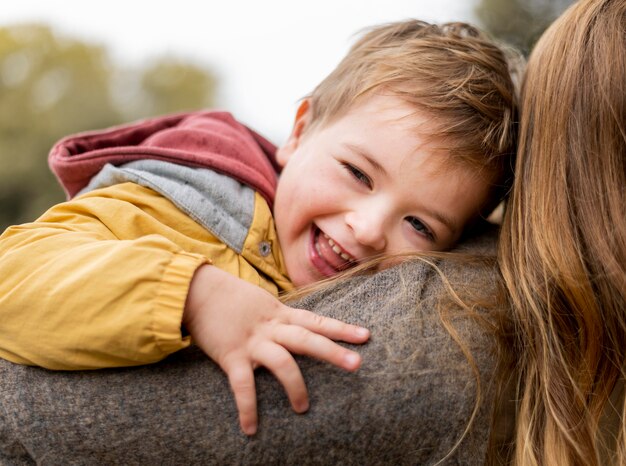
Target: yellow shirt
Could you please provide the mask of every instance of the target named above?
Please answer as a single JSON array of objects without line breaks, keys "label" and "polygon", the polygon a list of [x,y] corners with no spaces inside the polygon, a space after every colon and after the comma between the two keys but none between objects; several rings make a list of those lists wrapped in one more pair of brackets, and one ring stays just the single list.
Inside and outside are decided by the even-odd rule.
[{"label": "yellow shirt", "polygon": [[234,251],[155,191],[132,183],[124,183],[94,191],[52,208],[35,222],[8,228],[0,239],[0,357],[16,363],[41,366],[52,369],[84,369],[138,365],[155,362],[189,345],[190,339],[181,335],[181,321],[190,282],[196,269],[207,262],[261,287],[274,294],[291,288],[283,262],[270,209],[262,197],[256,193],[253,219],[241,255]]}]

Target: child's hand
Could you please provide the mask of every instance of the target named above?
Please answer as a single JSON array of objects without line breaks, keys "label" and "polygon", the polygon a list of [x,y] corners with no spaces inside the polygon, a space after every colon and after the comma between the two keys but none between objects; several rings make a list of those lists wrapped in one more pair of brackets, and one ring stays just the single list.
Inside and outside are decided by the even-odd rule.
[{"label": "child's hand", "polygon": [[357,353],[334,343],[331,339],[363,344],[370,336],[366,329],[351,325],[304,310],[287,307],[269,293],[214,266],[204,265],[197,270],[192,280],[183,318],[183,323],[197,345],[226,371],[238,408],[241,428],[248,436],[256,433],[257,419],[255,381],[253,372],[256,367],[265,366],[275,375],[284,387],[294,410],[301,413],[308,409],[308,397],[304,380],[298,366],[290,352],[319,358],[350,371],[358,369],[362,360]]}]

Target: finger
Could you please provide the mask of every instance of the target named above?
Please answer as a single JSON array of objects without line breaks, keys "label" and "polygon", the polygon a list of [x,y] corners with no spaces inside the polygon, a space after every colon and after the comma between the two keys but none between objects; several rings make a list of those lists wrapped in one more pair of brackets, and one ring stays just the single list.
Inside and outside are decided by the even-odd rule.
[{"label": "finger", "polygon": [[353,371],[359,368],[361,363],[361,355],[344,347],[323,336],[296,325],[286,325],[277,329],[274,335],[274,341],[284,347],[291,352],[312,357],[326,361],[332,364],[350,371]]},{"label": "finger", "polygon": [[303,327],[332,339],[344,341],[352,343],[362,343],[368,340],[370,332],[365,328],[343,322],[339,320],[323,316],[306,310],[291,308],[292,312],[288,313],[288,322]]},{"label": "finger", "polygon": [[256,433],[258,421],[256,395],[254,375],[251,365],[247,360],[237,360],[227,365],[222,366],[228,377],[230,385],[234,395],[239,415],[240,426],[243,432],[247,435],[253,435]]},{"label": "finger", "polygon": [[272,372],[284,388],[294,412],[302,413],[307,411],[309,407],[308,395],[304,379],[299,367],[290,353],[283,347],[274,343],[267,342],[260,346],[255,354],[255,360]]}]

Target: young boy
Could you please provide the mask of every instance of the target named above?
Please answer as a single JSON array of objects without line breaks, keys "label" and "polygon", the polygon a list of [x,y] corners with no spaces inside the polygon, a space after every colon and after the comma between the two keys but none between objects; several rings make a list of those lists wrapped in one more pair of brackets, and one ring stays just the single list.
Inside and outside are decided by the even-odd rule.
[{"label": "young boy", "polygon": [[77,369],[135,365],[155,362],[195,341],[228,374],[245,434],[254,434],[257,422],[253,369],[265,365],[281,381],[296,412],[309,407],[303,378],[290,352],[317,357],[349,370],[358,369],[359,355],[331,341],[366,342],[368,330],[281,305],[277,293],[326,278],[377,255],[449,249],[475,220],[491,211],[506,190],[515,142],[514,122],[515,108],[514,89],[503,52],[470,26],[456,23],[439,27],[414,20],[375,28],[358,41],[338,67],[300,104],[290,138],[279,150],[224,112],[200,112],[168,116],[64,139],[53,148],[49,162],[72,200],[52,208],[34,223],[9,228],[0,239],[0,356],[16,363],[38,365],[54,369]]}]

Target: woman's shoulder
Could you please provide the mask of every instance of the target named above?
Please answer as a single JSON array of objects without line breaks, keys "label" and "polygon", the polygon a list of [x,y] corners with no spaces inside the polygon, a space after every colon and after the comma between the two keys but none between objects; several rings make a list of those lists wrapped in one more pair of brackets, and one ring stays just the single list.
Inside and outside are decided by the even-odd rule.
[{"label": "woman's shoulder", "polygon": [[[493,384],[489,384],[495,365],[490,336],[470,319],[452,322],[461,340],[455,340],[441,318],[440,297],[445,295],[447,275],[453,280],[482,277],[479,282],[493,281],[495,270],[488,268],[466,272],[469,262],[457,261],[453,255],[436,260],[441,273],[423,261],[410,261],[384,271],[338,282],[297,302],[299,306],[369,327],[373,336],[367,344],[356,348],[363,356],[363,366],[357,373],[348,373],[309,358],[297,358],[310,392],[311,408],[305,415],[295,415],[275,377],[260,369],[256,378],[260,424],[257,435],[249,439],[239,432],[236,409],[225,375],[195,347],[182,351],[157,364],[134,368],[84,372],[52,372],[0,361],[0,418],[0,460],[13,464],[45,458],[54,464],[81,457],[85,464],[109,463],[142,464],[161,462],[264,464],[432,464],[447,457],[450,463],[484,464],[490,430]],[[463,251],[495,251],[495,234],[464,243]],[[461,346],[468,347],[481,376],[478,380]],[[481,398],[477,398],[477,381],[481,381]]]}]

